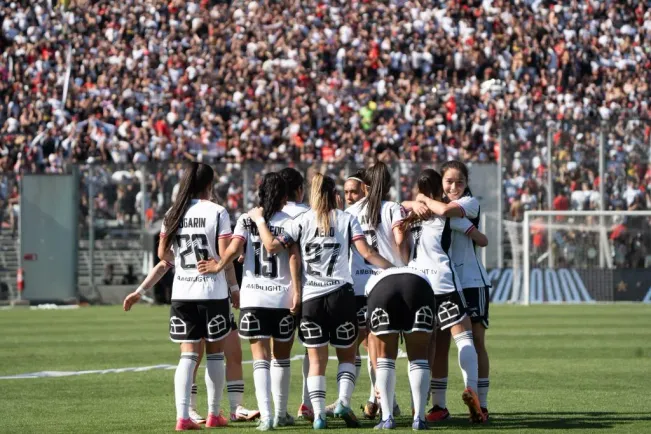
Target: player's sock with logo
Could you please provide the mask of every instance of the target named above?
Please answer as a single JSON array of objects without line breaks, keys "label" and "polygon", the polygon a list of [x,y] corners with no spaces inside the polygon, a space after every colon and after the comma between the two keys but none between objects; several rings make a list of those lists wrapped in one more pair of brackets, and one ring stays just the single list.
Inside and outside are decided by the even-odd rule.
[{"label": "player's sock with logo", "polygon": [[197,385],[193,383],[191,387],[190,405],[190,409],[196,410],[197,392],[198,392]]},{"label": "player's sock with logo", "polygon": [[361,371],[362,360],[360,355],[356,355],[355,364],[355,378],[358,379]]},{"label": "player's sock with logo", "polygon": [[466,331],[453,336],[458,350],[458,359],[459,365],[462,371],[465,387],[470,387],[473,391],[477,392],[478,372],[478,359],[473,340],[473,335],[471,331]]},{"label": "player's sock with logo", "polygon": [[376,373],[374,369],[372,364],[371,357],[368,357],[367,362],[367,368],[369,376],[370,382],[370,393],[368,401],[371,402],[376,403],[375,387],[376,379]]},{"label": "player's sock with logo", "polygon": [[225,371],[224,352],[220,353],[206,354],[206,366],[205,379],[207,390],[209,413],[216,416],[219,415],[220,403],[222,397],[225,379]]},{"label": "player's sock with logo", "polygon": [[268,420],[271,416],[271,385],[270,362],[266,360],[254,360],[253,369],[254,382],[259,411],[261,420]]},{"label": "player's sock with logo", "polygon": [[307,385],[315,419],[319,417],[325,418],[325,408],[326,386],[326,376],[309,376],[307,379]]},{"label": "player's sock with logo", "polygon": [[175,388],[175,398],[177,414],[177,419],[188,419],[189,416],[192,382],[194,369],[198,361],[198,354],[193,352],[182,352],[180,358],[175,374],[174,380]]},{"label": "player's sock with logo", "polygon": [[393,416],[393,399],[395,392],[396,379],[395,364],[395,359],[379,358],[377,360],[376,380],[375,384],[380,394],[380,404],[382,412],[382,416],[383,420],[387,420],[391,416]]},{"label": "player's sock with logo", "polygon": [[448,378],[444,377],[445,378],[431,378],[430,383],[430,389],[432,402],[432,406],[437,406],[443,409],[446,408],[446,397]]},{"label": "player's sock with logo", "polygon": [[238,407],[242,405],[244,392],[244,380],[236,380],[234,381],[227,381],[227,393],[229,401],[230,407],[230,413],[236,413]]},{"label": "player's sock with logo", "polygon": [[302,367],[303,391],[302,403],[308,407],[312,407],[308,386],[307,380],[310,366],[309,362],[309,358],[306,351],[305,355],[303,359]]},{"label": "player's sock with logo", "polygon": [[479,378],[478,381],[478,391],[477,391],[480,402],[480,406],[483,408],[487,408],[487,398],[489,390],[489,378]]},{"label": "player's sock with logo", "polygon": [[355,365],[350,363],[339,363],[337,379],[339,394],[339,402],[346,407],[350,407],[350,400],[354,391],[356,378],[355,375]]},{"label": "player's sock with logo", "polygon": [[273,359],[271,367],[271,387],[275,411],[276,416],[282,417],[286,416],[287,412],[288,398],[291,374],[290,363],[290,359]]},{"label": "player's sock with logo", "polygon": [[411,393],[414,405],[414,420],[420,419],[421,420],[425,420],[425,409],[429,387],[430,369],[428,361],[423,359],[409,361],[409,378],[411,389]]}]

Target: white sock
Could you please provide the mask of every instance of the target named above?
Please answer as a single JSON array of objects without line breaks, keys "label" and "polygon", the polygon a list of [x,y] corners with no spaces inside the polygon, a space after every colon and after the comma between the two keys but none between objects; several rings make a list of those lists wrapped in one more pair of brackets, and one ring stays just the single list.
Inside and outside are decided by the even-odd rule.
[{"label": "white sock", "polygon": [[230,407],[230,412],[235,413],[238,407],[242,405],[244,392],[244,380],[237,380],[233,381],[227,381],[227,391]]},{"label": "white sock", "polygon": [[197,405],[196,407],[197,395],[198,388],[197,390],[197,385],[193,383],[191,387],[190,404],[190,409],[196,411]]},{"label": "white sock", "polygon": [[455,343],[458,349],[458,357],[459,365],[462,371],[465,387],[477,392],[478,372],[478,359],[475,347],[473,341],[473,335],[471,331],[466,331],[454,336]]},{"label": "white sock", "polygon": [[357,355],[355,361],[355,378],[358,379],[360,375],[361,370],[362,360],[360,355]]},{"label": "white sock", "polygon": [[272,406],[271,389],[270,362],[266,360],[254,360],[253,367],[253,373],[256,396],[260,413],[260,418],[264,420],[271,418],[271,404]]},{"label": "white sock", "polygon": [[307,379],[308,377],[310,364],[308,355],[306,350],[306,352],[303,360],[302,367],[303,392],[302,403],[311,409],[312,406],[308,386]]},{"label": "white sock", "polygon": [[350,400],[354,391],[355,385],[355,368],[354,364],[348,363],[339,363],[337,379],[339,394],[339,400],[343,406],[350,407]]},{"label": "white sock", "polygon": [[177,419],[188,419],[191,394],[193,372],[198,360],[198,354],[193,352],[182,352],[180,358],[175,374],[174,380],[175,390],[175,398],[177,414]]},{"label": "white sock", "polygon": [[370,402],[377,403],[376,400],[375,390],[376,376],[375,370],[373,368],[372,362],[370,356],[369,356],[367,360],[367,368],[370,381],[370,393],[368,401]]},{"label": "white sock", "polygon": [[429,386],[430,370],[429,364],[427,360],[421,359],[419,360],[409,361],[409,378],[415,413],[414,414],[414,420],[425,420],[425,410]]},{"label": "white sock", "polygon": [[205,379],[207,390],[209,413],[216,416],[219,414],[220,402],[222,397],[225,380],[225,371],[224,352],[220,353],[208,354],[206,356],[207,361],[206,366]]},{"label": "white sock", "polygon": [[480,406],[483,408],[487,408],[487,398],[489,390],[489,378],[478,378],[478,395],[480,402]]},{"label": "white sock", "polygon": [[396,380],[395,359],[377,358],[377,369],[375,374],[376,378],[376,386],[380,394],[380,404],[382,412],[382,416],[383,420],[387,420],[388,418],[393,416],[393,410],[394,406],[393,399],[395,391]]},{"label": "white sock", "polygon": [[437,406],[443,409],[447,408],[446,405],[446,397],[448,378],[444,377],[445,378],[431,378],[430,383],[430,388],[432,403],[433,406]]},{"label": "white sock", "polygon": [[326,376],[309,376],[307,379],[307,384],[310,398],[315,418],[320,417],[325,418],[325,409],[326,387]]},{"label": "white sock", "polygon": [[273,359],[271,367],[271,387],[276,416],[283,417],[288,414],[287,410],[289,390],[291,376],[290,359]]}]

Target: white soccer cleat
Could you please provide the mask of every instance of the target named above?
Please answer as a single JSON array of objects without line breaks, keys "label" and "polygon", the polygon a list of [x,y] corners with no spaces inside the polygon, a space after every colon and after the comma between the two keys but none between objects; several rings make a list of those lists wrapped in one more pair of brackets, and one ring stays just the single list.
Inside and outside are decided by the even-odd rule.
[{"label": "white soccer cleat", "polygon": [[189,414],[190,418],[194,423],[199,424],[205,424],[206,420],[206,419],[201,416],[195,409],[190,409]]},{"label": "white soccer cleat", "polygon": [[260,417],[260,412],[257,410],[249,410],[241,406],[238,406],[235,413],[230,413],[230,418],[231,422],[240,422],[251,421],[256,419]]}]

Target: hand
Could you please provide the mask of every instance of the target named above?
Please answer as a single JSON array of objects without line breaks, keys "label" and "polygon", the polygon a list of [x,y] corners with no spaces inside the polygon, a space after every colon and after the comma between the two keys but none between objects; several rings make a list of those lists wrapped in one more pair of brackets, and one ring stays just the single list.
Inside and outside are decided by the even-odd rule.
[{"label": "hand", "polygon": [[126,311],[130,311],[131,307],[141,299],[141,294],[140,294],[136,292],[131,292],[125,299],[123,303],[123,310]]},{"label": "hand", "polygon": [[257,207],[248,211],[248,213],[247,213],[250,218],[254,223],[260,218],[264,216],[264,211],[262,207]]},{"label": "hand", "polygon": [[292,302],[292,306],[290,309],[290,313],[297,316],[300,311],[301,307],[301,302],[302,302],[300,293],[298,291],[294,291],[293,293]]},{"label": "hand", "polygon": [[415,200],[418,202],[425,203],[429,200],[429,197],[421,193],[419,193],[416,198]]},{"label": "hand", "polygon": [[197,269],[200,274],[218,273],[222,270],[219,265],[213,257],[208,260],[202,260],[197,263]]},{"label": "hand", "polygon": [[243,264],[245,260],[245,255],[243,254],[241,255],[240,255],[237,261],[241,264]]},{"label": "hand", "polygon": [[337,192],[336,197],[336,205],[338,209],[343,210],[343,203],[340,195]]},{"label": "hand", "polygon": [[412,212],[422,219],[427,219],[431,217],[432,213],[430,209],[424,204],[420,202],[414,202],[412,210]]},{"label": "hand", "polygon": [[239,290],[237,291],[232,291],[231,294],[231,300],[233,308],[238,309],[239,309],[240,305],[240,292]]}]

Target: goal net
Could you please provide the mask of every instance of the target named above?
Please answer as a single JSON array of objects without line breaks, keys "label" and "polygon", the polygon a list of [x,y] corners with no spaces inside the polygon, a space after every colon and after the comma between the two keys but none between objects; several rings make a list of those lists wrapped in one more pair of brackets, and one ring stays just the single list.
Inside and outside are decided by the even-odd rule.
[{"label": "goal net", "polygon": [[[618,297],[617,292],[638,291],[633,286],[650,286],[648,270],[651,265],[651,211],[527,211],[522,223],[507,221],[503,222],[510,247],[512,262],[512,286],[510,302],[523,304],[538,303],[569,303],[626,300],[630,298]],[[638,281],[629,286],[624,277],[633,273],[639,275]]]}]

